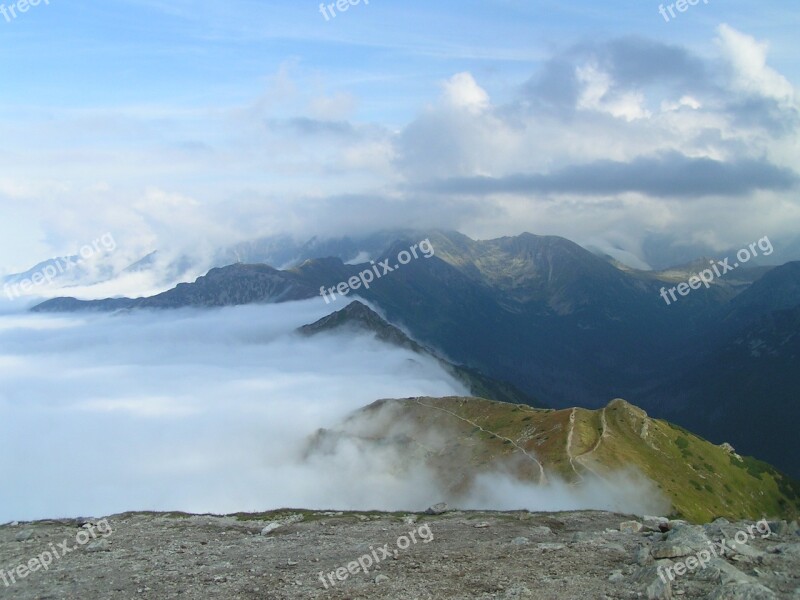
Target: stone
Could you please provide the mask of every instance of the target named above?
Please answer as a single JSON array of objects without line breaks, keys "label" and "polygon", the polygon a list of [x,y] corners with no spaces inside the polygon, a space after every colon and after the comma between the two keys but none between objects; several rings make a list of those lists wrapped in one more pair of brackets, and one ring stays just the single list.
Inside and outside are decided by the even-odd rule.
[{"label": "stone", "polygon": [[23,530],[16,534],[15,539],[18,542],[25,542],[33,538],[35,533],[32,529]]},{"label": "stone", "polygon": [[593,542],[599,538],[599,534],[594,532],[579,531],[574,533],[571,537],[571,541],[574,543]]},{"label": "stone", "polygon": [[671,583],[667,577],[660,576],[657,565],[653,565],[644,567],[635,572],[632,578],[634,585],[640,589],[644,596],[649,600],[669,600],[673,597]]},{"label": "stone", "polygon": [[733,560],[742,560],[751,561],[759,559],[766,554],[765,553],[748,544],[739,544],[731,540],[729,540],[727,545],[730,551],[729,552],[732,556]]},{"label": "stone", "polygon": [[649,546],[640,546],[634,553],[634,560],[637,565],[642,566],[647,566],[653,562],[653,558],[651,555],[651,551]]},{"label": "stone", "polygon": [[525,537],[515,537],[511,542],[511,544],[516,545],[526,545],[530,543],[530,542],[529,538]]},{"label": "stone", "polygon": [[717,588],[708,596],[708,600],[777,600],[777,596],[769,588],[757,583],[742,583],[728,585]]},{"label": "stone", "polygon": [[281,528],[300,522],[304,519],[303,514],[295,514],[288,517],[268,523],[261,531],[261,535],[266,536]]},{"label": "stone", "polygon": [[700,580],[709,581],[720,585],[746,583],[752,583],[756,580],[744,573],[723,559],[716,557],[710,560],[705,569],[699,569],[695,572],[695,576]]},{"label": "stone", "polygon": [[522,584],[514,584],[506,590],[501,597],[504,600],[518,600],[524,598],[530,598],[534,596],[530,589],[526,586]]},{"label": "stone", "polygon": [[110,545],[107,540],[103,539],[91,543],[87,545],[85,551],[90,553],[97,552],[105,552],[110,551]]},{"label": "stone", "polygon": [[282,527],[282,524],[277,522],[271,522],[262,529],[261,535],[266,536],[279,529]]},{"label": "stone", "polygon": [[623,533],[638,533],[642,530],[643,526],[641,522],[635,521],[628,521],[622,522],[619,526],[619,531]]},{"label": "stone", "polygon": [[448,509],[448,504],[441,502],[443,503],[438,503],[426,509],[425,514],[430,515],[440,515],[445,513]]},{"label": "stone", "polygon": [[621,556],[627,556],[628,553],[624,546],[619,544],[602,540],[602,543],[600,545],[600,549],[609,552],[615,553]]},{"label": "stone", "polygon": [[659,532],[663,533],[671,529],[670,521],[666,517],[648,516],[644,516],[642,520],[643,530],[651,532]]},{"label": "stone", "polygon": [[655,543],[652,550],[653,557],[657,559],[664,558],[677,558],[694,555],[703,550],[708,550],[710,541],[702,527],[687,525],[689,524],[679,524],[666,534],[663,541]]},{"label": "stone", "polygon": [[768,523],[769,529],[773,536],[783,537],[790,534],[790,526],[788,522],[784,520],[785,521],[769,521]]}]

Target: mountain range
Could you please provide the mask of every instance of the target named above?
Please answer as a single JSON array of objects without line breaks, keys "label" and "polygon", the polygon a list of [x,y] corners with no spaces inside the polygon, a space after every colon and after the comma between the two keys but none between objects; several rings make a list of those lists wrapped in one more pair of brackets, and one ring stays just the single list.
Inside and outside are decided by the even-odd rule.
[{"label": "mountain range", "polygon": [[[601,408],[612,398],[628,398],[651,413],[690,428],[716,443],[731,442],[739,452],[755,455],[796,476],[800,476],[800,445],[795,430],[800,418],[798,360],[798,312],[800,308],[800,262],[774,267],[741,268],[667,304],[662,293],[695,273],[711,259],[660,271],[637,271],[591,252],[564,238],[526,234],[479,242],[454,231],[428,231],[375,237],[375,252],[362,251],[360,264],[346,264],[341,258],[321,255],[284,270],[263,264],[238,264],[213,269],[195,281],[148,298],[116,298],[96,301],[56,298],[34,307],[38,312],[225,306],[254,303],[295,301],[320,296],[320,287],[330,289],[383,261],[398,268],[351,294],[368,302],[415,341],[445,360],[510,385],[547,406]],[[397,265],[399,253],[427,239],[436,253]],[[343,306],[350,299],[336,298]]]}]

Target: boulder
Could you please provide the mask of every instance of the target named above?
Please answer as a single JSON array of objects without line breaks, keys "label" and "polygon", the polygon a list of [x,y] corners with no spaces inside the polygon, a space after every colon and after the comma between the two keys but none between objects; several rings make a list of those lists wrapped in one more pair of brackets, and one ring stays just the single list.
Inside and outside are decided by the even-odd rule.
[{"label": "boulder", "polygon": [[666,534],[663,540],[654,544],[652,551],[653,557],[658,559],[663,558],[677,558],[694,555],[703,550],[709,550],[710,541],[702,527],[685,524],[679,524]]},{"label": "boulder", "polygon": [[623,533],[638,533],[643,530],[643,526],[641,522],[635,521],[628,521],[620,523],[619,531]]},{"label": "boulder", "polygon": [[448,504],[441,502],[443,503],[438,503],[426,509],[425,514],[430,515],[440,515],[445,513],[448,509]]}]

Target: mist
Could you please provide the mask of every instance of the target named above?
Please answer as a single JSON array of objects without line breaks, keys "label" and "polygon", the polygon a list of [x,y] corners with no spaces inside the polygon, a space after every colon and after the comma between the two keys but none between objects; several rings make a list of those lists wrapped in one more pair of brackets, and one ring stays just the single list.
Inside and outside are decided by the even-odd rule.
[{"label": "mist", "polygon": [[[422,465],[399,470],[401,456],[391,449],[383,450],[346,443],[324,456],[307,456],[309,441],[320,428],[336,428],[358,409],[380,398],[468,395],[468,391],[434,361],[378,341],[368,334],[328,334],[307,338],[294,333],[297,327],[317,320],[333,310],[318,299],[303,302],[218,309],[55,316],[17,312],[0,314],[0,465],[4,483],[0,489],[0,521],[103,515],[139,510],[227,513],[283,508],[420,510],[444,498],[436,474]],[[464,503],[468,506],[564,509],[598,506],[597,494],[537,491],[498,471],[496,482],[484,481]]]},{"label": "mist", "polygon": [[416,499],[420,510],[432,491],[451,506],[466,510],[499,510],[560,511],[590,509],[642,515],[647,514],[662,515],[671,513],[670,502],[654,483],[632,466],[600,475],[588,472],[580,476],[579,483],[565,481],[547,465],[546,483],[540,484],[541,465],[531,451],[484,456],[485,446],[475,446],[472,438],[456,427],[460,419],[444,412],[433,410],[422,419],[406,403],[378,402],[352,415],[333,430],[321,432],[309,444],[308,456],[313,460],[332,460],[343,456],[368,457],[372,463],[379,463],[397,479],[424,483],[425,487]]}]

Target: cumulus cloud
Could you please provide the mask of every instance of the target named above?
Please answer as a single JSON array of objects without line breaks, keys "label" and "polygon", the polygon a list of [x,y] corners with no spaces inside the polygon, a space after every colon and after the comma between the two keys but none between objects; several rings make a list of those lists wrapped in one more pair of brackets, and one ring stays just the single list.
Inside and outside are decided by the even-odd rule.
[{"label": "cumulus cloud", "polygon": [[474,114],[479,113],[487,109],[490,105],[490,101],[488,93],[478,85],[473,76],[467,72],[463,72],[455,75],[448,80],[443,84],[445,102],[449,105],[458,109],[462,109]]},{"label": "cumulus cloud", "polygon": [[130,256],[142,257],[155,249],[174,258],[190,256],[200,265],[210,250],[264,235],[289,233],[299,237],[355,235],[388,228],[456,228],[479,238],[526,232],[563,235],[583,244],[602,236],[631,238],[622,251],[645,263],[661,263],[673,254],[642,255],[650,236],[668,237],[675,248],[709,236],[709,229],[729,248],[739,248],[744,240],[767,235],[795,247],[799,205],[793,187],[799,156],[800,115],[793,83],[771,65],[767,42],[723,24],[701,49],[635,36],[579,43],[559,48],[524,77],[495,92],[485,71],[460,69],[429,90],[430,103],[416,108],[416,117],[392,122],[366,118],[355,110],[361,100],[352,91],[320,87],[299,60],[282,64],[260,95],[235,107],[147,107],[58,112],[59,130],[51,130],[49,113],[23,130],[0,123],[7,138],[38,149],[36,162],[25,162],[23,152],[9,159],[7,175],[0,179],[0,203],[9,206],[36,206],[37,226],[53,255],[100,232],[112,231]]},{"label": "cumulus cloud", "polygon": [[794,87],[785,77],[767,65],[768,44],[758,41],[753,37],[738,31],[726,24],[718,27],[718,36],[717,41],[732,71],[732,81],[735,88],[750,95],[774,99],[789,108],[796,108]]}]

